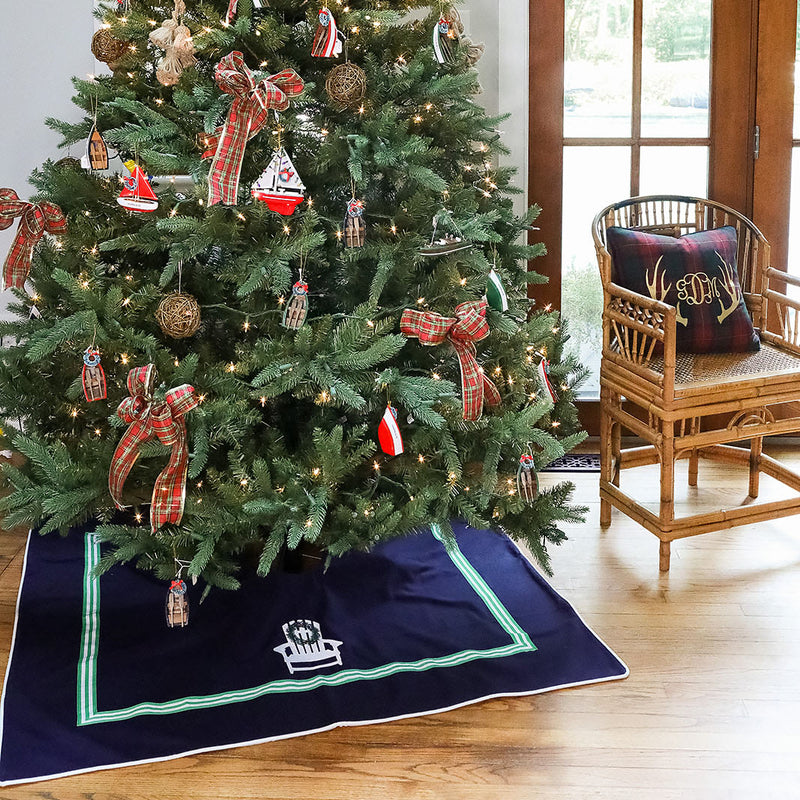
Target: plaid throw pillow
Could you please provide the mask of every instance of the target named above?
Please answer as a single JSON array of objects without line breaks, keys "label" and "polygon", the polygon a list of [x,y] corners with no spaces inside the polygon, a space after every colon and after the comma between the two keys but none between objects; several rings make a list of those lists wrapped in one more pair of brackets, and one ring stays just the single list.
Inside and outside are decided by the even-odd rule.
[{"label": "plaid throw pillow", "polygon": [[607,245],[612,258],[612,280],[618,285],[677,307],[677,351],[682,352],[702,353],[715,352],[742,352],[759,350],[760,343],[745,305],[737,274],[737,237],[734,227],[727,226],[717,229],[698,232],[676,238],[610,226],[607,231]]}]

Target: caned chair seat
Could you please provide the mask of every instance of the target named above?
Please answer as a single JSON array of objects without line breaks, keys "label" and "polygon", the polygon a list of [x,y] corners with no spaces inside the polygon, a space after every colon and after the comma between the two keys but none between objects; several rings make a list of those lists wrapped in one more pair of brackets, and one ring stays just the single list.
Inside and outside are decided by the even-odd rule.
[{"label": "caned chair seat", "polygon": [[[768,381],[786,378],[794,379],[800,372],[800,356],[779,349],[764,342],[759,351],[743,353],[713,353],[707,354],[677,353],[675,367],[675,393],[676,397],[690,393],[715,389],[722,384],[728,384],[755,381]],[[664,373],[664,357],[654,357],[651,364],[654,371]]]},{"label": "caned chair seat", "polygon": [[[769,242],[751,221],[731,208],[707,199],[679,196],[634,197],[611,205],[597,213],[592,228],[603,288],[603,335],[600,380],[601,441],[600,522],[605,528],[612,522],[612,506],[640,523],[660,539],[660,569],[669,570],[672,540],[800,512],[800,476],[761,452],[764,435],[800,435],[800,301],[785,294],[786,285],[800,288],[800,280],[771,266]],[[677,308],[656,298],[654,280],[648,276],[649,297],[613,283],[613,258],[607,246],[606,231],[611,226],[675,237],[725,226],[736,228],[736,265],[741,294],[760,342],[760,351],[702,354],[679,352],[677,348]],[[675,460],[689,458],[688,484],[698,485],[698,462],[701,457],[748,466],[748,500],[740,506],[676,518],[674,500]],[[623,470],[648,464],[660,465],[660,501],[658,514],[646,507],[620,485]],[[793,491],[791,498],[757,503],[761,473],[781,481]],[[644,442],[644,446],[622,447],[622,430]],[[731,445],[749,440],[749,450]]]}]

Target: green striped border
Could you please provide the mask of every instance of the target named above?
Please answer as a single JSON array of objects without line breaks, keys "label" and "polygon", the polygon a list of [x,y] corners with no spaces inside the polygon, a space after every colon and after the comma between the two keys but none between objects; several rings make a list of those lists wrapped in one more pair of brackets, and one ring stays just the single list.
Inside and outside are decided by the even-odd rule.
[{"label": "green striped border", "polygon": [[[77,675],[77,723],[81,725],[120,721],[143,715],[167,715],[189,710],[208,708],[253,700],[266,695],[309,691],[322,686],[336,686],[367,680],[376,680],[398,673],[411,673],[456,666],[478,660],[499,658],[537,650],[535,645],[454,542],[445,548],[449,557],[501,627],[511,638],[511,644],[486,650],[464,650],[450,655],[407,662],[395,662],[371,669],[345,669],[333,674],[319,675],[303,680],[290,679],[274,681],[252,688],[199,696],[192,696],[159,703],[145,702],[117,710],[101,711],[97,710],[97,656],[99,644],[100,580],[94,571],[100,557],[100,544],[90,532],[85,538],[83,629]],[[430,531],[443,544],[444,538],[438,525],[433,524]]]}]

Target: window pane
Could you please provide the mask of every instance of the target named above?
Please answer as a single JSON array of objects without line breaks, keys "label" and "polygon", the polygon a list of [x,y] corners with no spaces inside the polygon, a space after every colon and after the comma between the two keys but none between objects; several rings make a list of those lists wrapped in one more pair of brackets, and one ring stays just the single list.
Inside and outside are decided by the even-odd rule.
[{"label": "window pane", "polygon": [[708,102],[710,81],[709,56],[710,50],[711,0],[683,0],[683,2],[645,2],[643,20],[642,109],[642,137],[707,137],[709,132]]},{"label": "window pane", "polygon": [[[790,193],[789,240],[788,263],[788,272],[800,278],[800,149],[795,147],[792,151],[791,184]],[[787,293],[794,298],[800,297],[800,288],[787,285]]]},{"label": "window pane", "polygon": [[644,195],[655,194],[676,194],[703,197],[707,197],[708,173],[708,148],[704,146],[650,146],[641,148],[640,179],[640,193]]},{"label": "window pane", "polygon": [[626,137],[631,135],[633,11],[633,0],[565,0],[565,98],[564,135],[568,137]]},{"label": "window pane", "polygon": [[630,147],[564,147],[564,177],[562,249],[562,312],[571,336],[568,346],[591,371],[591,375],[579,390],[582,397],[599,397],[599,375],[602,321],[602,291],[591,231],[591,223],[595,215],[607,205],[626,198],[630,193]]}]

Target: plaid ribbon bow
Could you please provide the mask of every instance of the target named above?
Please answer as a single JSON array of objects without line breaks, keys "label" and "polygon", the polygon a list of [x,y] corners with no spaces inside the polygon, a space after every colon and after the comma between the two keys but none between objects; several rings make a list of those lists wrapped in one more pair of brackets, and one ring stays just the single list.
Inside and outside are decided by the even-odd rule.
[{"label": "plaid ribbon bow", "polygon": [[499,404],[501,399],[497,388],[477,363],[475,342],[480,341],[489,335],[489,327],[485,317],[487,305],[485,300],[462,303],[454,309],[455,318],[449,318],[430,312],[423,312],[413,309],[406,309],[403,313],[400,325],[401,330],[406,336],[418,338],[421,344],[428,346],[438,345],[447,340],[452,344],[458,356],[461,368],[463,403],[463,419],[471,421],[479,419],[482,413],[484,400],[491,405]]},{"label": "plaid ribbon bow", "polygon": [[270,107],[280,111],[288,108],[289,96],[297,95],[303,90],[304,82],[294,70],[287,69],[256,83],[254,75],[244,62],[242,52],[234,51],[221,59],[215,70],[215,80],[222,91],[233,95],[233,102],[224,125],[217,129],[214,135],[208,137],[208,148],[203,155],[204,159],[213,156],[209,177],[209,206],[215,204],[236,205],[240,173],[247,141],[254,136],[266,125]]},{"label": "plaid ribbon bow", "polygon": [[153,490],[151,512],[151,526],[153,533],[167,523],[179,524],[183,515],[188,458],[187,435],[184,415],[199,404],[192,386],[185,384],[167,392],[165,403],[154,405],[152,401],[155,368],[152,364],[133,369],[128,373],[127,384],[130,395],[121,402],[116,414],[129,425],[113,454],[109,476],[109,491],[117,507],[122,509],[121,496],[125,482],[140,453],[140,447],[156,437],[162,444],[172,447],[169,462],[157,478]]},{"label": "plaid ribbon bow", "polygon": [[48,202],[34,204],[20,200],[15,191],[4,187],[0,192],[0,231],[9,228],[16,217],[20,217],[19,227],[3,267],[3,276],[4,290],[10,287],[22,288],[29,274],[34,247],[44,233],[59,234],[66,232],[67,222],[61,209],[55,204]]}]

